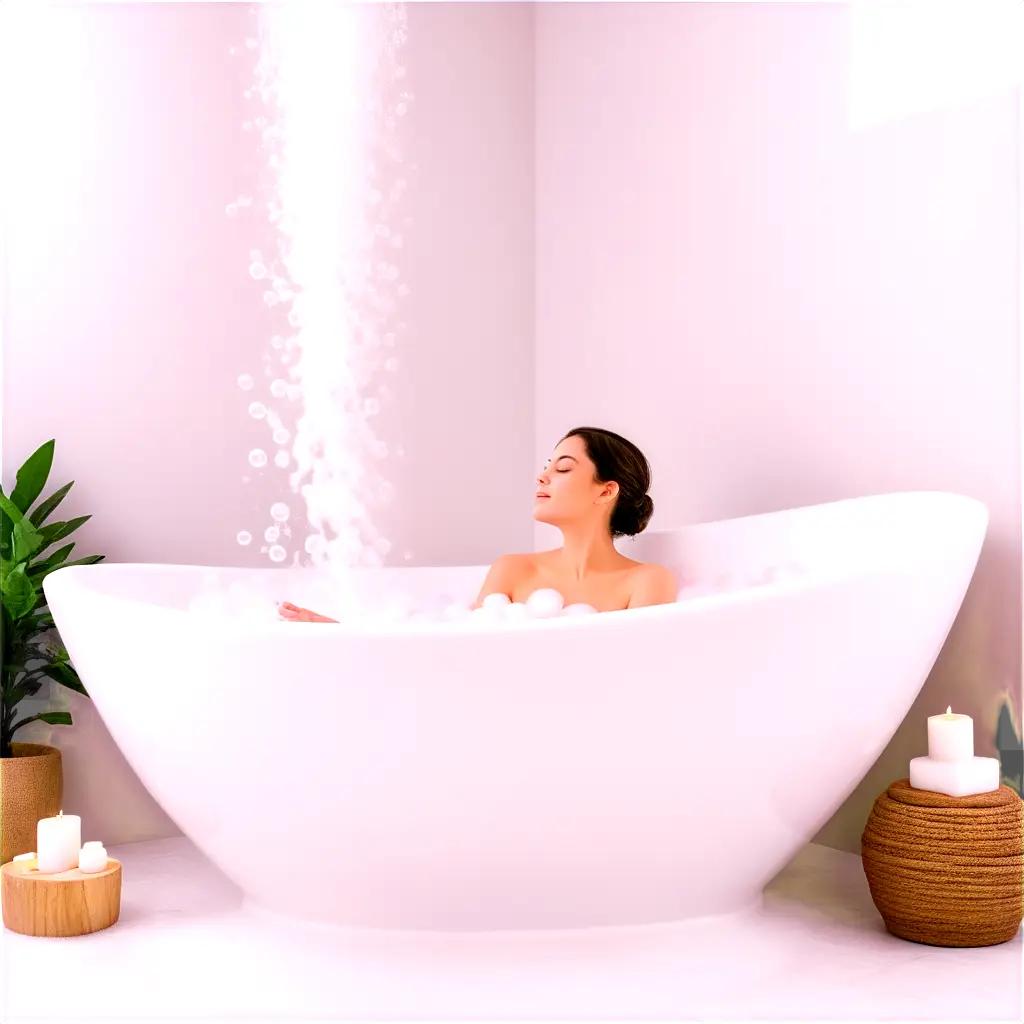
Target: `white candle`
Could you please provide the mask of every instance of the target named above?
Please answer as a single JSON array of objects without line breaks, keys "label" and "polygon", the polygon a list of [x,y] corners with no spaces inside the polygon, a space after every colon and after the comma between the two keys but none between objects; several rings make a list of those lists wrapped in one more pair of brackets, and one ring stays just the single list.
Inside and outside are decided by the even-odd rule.
[{"label": "white candle", "polygon": [[104,870],[107,865],[108,856],[105,847],[98,841],[91,841],[81,848],[78,858],[78,868],[85,873],[92,873]]},{"label": "white candle", "polygon": [[936,760],[956,761],[974,757],[973,720],[969,715],[951,713],[951,707],[947,707],[946,714],[928,716],[927,722],[928,756]]},{"label": "white candle", "polygon": [[970,716],[952,713],[949,705],[945,714],[929,716],[927,723],[928,755],[911,759],[909,767],[910,785],[914,788],[930,790],[953,796],[965,796],[993,791],[999,788],[1000,767],[998,758],[974,756],[973,720]]},{"label": "white candle", "polygon": [[81,845],[81,818],[77,815],[63,815],[62,809],[58,816],[40,819],[37,824],[37,850],[38,870],[43,873],[53,873],[71,869],[77,866],[79,849]]}]

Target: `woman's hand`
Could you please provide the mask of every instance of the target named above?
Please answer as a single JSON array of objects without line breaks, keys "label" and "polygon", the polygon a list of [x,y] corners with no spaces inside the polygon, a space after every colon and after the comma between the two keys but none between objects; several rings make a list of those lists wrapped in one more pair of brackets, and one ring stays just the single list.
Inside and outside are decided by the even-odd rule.
[{"label": "woman's hand", "polygon": [[324,616],[286,601],[280,603],[278,607],[279,615],[284,619],[290,621],[325,622],[337,622],[338,620]]}]

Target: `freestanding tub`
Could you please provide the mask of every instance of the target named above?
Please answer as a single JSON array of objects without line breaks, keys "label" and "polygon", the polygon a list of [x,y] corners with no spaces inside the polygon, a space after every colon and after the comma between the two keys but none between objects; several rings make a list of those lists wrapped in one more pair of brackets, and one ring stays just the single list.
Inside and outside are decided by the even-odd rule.
[{"label": "freestanding tub", "polygon": [[[838,808],[888,742],[924,683],[955,618],[979,557],[989,515],[980,501],[946,492],[902,491],[664,530],[616,542],[631,557],[670,564],[683,583],[710,582],[726,588],[659,606],[509,625],[460,623],[378,626],[277,621],[218,623],[186,609],[204,580],[253,585],[267,597],[317,607],[318,570],[103,563],[56,570],[43,588],[58,629],[101,717],[140,778],[188,837],[243,890],[250,905],[302,918],[357,926],[454,929],[550,928],[651,923],[741,910],[759,904],[763,887]],[[396,583],[410,592],[473,601],[487,566],[360,569],[359,587]],[[764,569],[796,561],[804,571],[781,581],[762,583]]]}]

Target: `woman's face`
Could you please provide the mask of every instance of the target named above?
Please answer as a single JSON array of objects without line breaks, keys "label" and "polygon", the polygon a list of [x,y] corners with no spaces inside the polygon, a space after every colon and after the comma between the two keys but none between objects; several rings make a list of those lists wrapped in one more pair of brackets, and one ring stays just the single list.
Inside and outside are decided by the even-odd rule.
[{"label": "woman's face", "polygon": [[591,517],[610,517],[610,511],[618,492],[618,484],[612,481],[603,484],[595,481],[595,466],[587,454],[583,437],[573,435],[562,440],[556,447],[536,478],[536,492],[533,516],[535,520],[560,526],[569,521],[585,521]]}]

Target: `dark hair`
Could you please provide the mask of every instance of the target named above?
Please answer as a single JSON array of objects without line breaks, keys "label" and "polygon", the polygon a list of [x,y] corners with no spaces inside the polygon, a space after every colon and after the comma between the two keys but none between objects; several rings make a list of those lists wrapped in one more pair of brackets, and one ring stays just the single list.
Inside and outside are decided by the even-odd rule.
[{"label": "dark hair", "polygon": [[653,512],[654,504],[647,492],[651,483],[651,472],[647,459],[636,445],[620,435],[602,428],[582,426],[571,429],[563,438],[578,436],[582,438],[588,455],[595,465],[596,482],[616,481],[619,486],[619,491],[609,523],[612,536],[639,534],[647,525]]}]

